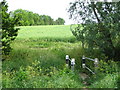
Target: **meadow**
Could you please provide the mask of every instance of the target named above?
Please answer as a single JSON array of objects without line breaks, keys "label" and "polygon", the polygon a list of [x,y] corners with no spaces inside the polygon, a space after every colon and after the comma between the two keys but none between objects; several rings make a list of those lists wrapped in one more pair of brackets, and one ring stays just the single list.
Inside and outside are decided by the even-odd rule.
[{"label": "meadow", "polygon": [[68,41],[72,42],[73,41],[74,43],[75,38],[72,34],[71,30],[70,32],[70,27],[69,25],[63,26],[65,25],[46,25],[42,26],[33,26],[35,27],[28,26],[24,26],[20,27],[21,31],[20,29],[17,39],[24,39],[29,40],[27,39],[37,40],[52,41]]},{"label": "meadow", "polygon": [[[86,55],[86,56],[90,55],[81,47],[81,42],[77,41],[70,30],[70,26],[68,25],[48,25],[46,26],[21,26],[19,31],[16,40],[10,45],[13,49],[9,56],[7,56],[5,61],[3,61],[2,66],[2,70],[3,74],[2,83],[3,88],[119,88],[120,84],[119,68],[118,63],[111,61],[107,63],[102,60],[100,60],[100,66],[98,69],[99,71],[97,75],[93,75],[89,72],[81,68],[81,61],[82,55]],[[76,61],[75,70],[74,72],[65,66],[65,55],[69,54],[71,58],[75,58]],[[83,81],[79,74],[84,71],[88,73],[90,77],[90,78],[85,81],[89,84],[87,85],[83,84]],[[92,55],[99,58],[100,56],[99,52],[96,52]]]}]

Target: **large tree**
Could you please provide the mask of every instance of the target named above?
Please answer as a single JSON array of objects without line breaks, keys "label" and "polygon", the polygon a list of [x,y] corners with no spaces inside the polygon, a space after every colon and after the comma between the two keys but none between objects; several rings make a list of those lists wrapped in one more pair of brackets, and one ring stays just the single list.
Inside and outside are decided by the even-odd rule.
[{"label": "large tree", "polygon": [[15,16],[12,18],[11,18],[9,13],[7,12],[8,10],[8,6],[5,0],[1,1],[3,2],[0,2],[1,9],[0,13],[2,16],[2,54],[5,55],[3,54],[8,55],[11,50],[10,43],[16,38],[18,30],[18,28],[15,28],[16,23],[18,22],[18,18]]},{"label": "large tree", "polygon": [[64,19],[60,18],[59,18],[54,22],[58,25],[64,25],[65,21]]},{"label": "large tree", "polygon": [[[108,57],[108,59],[113,59],[117,61],[120,57],[119,52],[120,54],[120,1],[118,2],[91,2],[93,1],[85,2],[80,1],[82,0],[78,0],[70,4],[69,12],[70,14],[70,18],[72,18],[78,22],[79,23],[77,27],[73,29],[72,30],[73,34],[77,37],[78,40],[82,41],[84,47],[85,44],[86,46],[87,47],[92,50],[94,49],[98,49]],[[81,28],[82,27],[84,28]]]}]

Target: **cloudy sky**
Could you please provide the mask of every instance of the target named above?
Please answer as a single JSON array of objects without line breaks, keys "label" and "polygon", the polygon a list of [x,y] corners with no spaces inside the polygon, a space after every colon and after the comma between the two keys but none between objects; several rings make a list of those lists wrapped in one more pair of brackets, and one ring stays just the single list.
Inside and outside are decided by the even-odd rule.
[{"label": "cloudy sky", "polygon": [[69,6],[70,1],[71,2],[73,2],[76,0],[6,0],[8,4],[9,7],[8,8],[9,11],[14,11],[12,10],[21,9],[19,8],[27,10],[32,11],[35,13],[37,13],[41,15],[48,15],[50,16],[55,20],[59,17],[63,18],[66,22],[65,24],[72,24],[75,22],[71,20],[69,20],[69,16],[67,10]]},{"label": "cloudy sky", "polygon": [[[58,17],[60,17],[64,19],[66,23],[64,24],[72,24],[76,23],[74,21],[69,19],[69,15],[67,11],[70,2],[74,2],[76,0],[6,0],[8,4],[9,7],[8,8],[9,11],[12,11],[18,9],[22,9],[31,11],[35,13],[37,13],[41,15],[47,15],[51,16],[55,21]],[[103,0],[96,0],[99,1],[105,1]],[[111,0],[106,0],[109,1],[113,1]],[[88,0],[84,0],[82,1],[86,1]]]}]

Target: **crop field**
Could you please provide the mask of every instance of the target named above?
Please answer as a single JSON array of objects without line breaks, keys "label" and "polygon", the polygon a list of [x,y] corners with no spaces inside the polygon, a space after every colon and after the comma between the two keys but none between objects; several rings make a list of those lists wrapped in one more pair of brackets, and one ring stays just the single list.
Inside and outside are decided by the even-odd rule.
[{"label": "crop field", "polygon": [[65,41],[69,40],[67,41],[71,40],[71,42],[75,40],[75,37],[73,36],[71,31],[70,30],[70,26],[69,25],[63,26],[65,25],[50,25],[52,26],[49,25],[45,26],[38,26],[30,27],[32,26],[27,26],[17,27],[21,29],[19,32],[17,39],[27,39],[25,40],[30,39],[35,39],[33,40],[39,39],[49,41]]},{"label": "crop field", "polygon": [[[85,51],[81,46],[81,42],[77,41],[75,37],[72,34],[70,30],[70,26],[68,25],[50,25],[46,26],[21,26],[19,31],[16,40],[12,42],[11,46],[13,49],[9,56],[6,57],[7,61],[6,59],[2,64],[3,73],[3,77],[2,82],[3,88],[115,88],[119,87],[119,83],[120,78],[118,74],[118,69],[119,71],[117,64],[113,62],[111,62],[108,64],[104,62],[100,61],[101,66],[99,69],[100,72],[96,75],[89,74],[90,78],[86,80],[88,84],[84,84],[85,81],[81,78],[79,74],[80,72],[84,71],[81,67],[81,61],[82,55],[88,55]],[[66,68],[65,63],[65,55],[68,55],[66,54],[70,55],[70,58],[75,58],[76,62],[75,69],[74,73],[71,69]]]}]

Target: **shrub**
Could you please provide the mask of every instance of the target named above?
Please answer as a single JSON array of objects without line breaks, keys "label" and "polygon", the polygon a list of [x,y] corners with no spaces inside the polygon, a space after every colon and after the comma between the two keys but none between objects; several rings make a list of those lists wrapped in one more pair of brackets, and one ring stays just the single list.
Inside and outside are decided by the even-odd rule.
[{"label": "shrub", "polygon": [[111,60],[110,60],[107,62],[106,62],[102,60],[100,60],[98,70],[99,72],[108,73],[112,74],[113,73],[119,72],[117,62],[115,62]]}]

